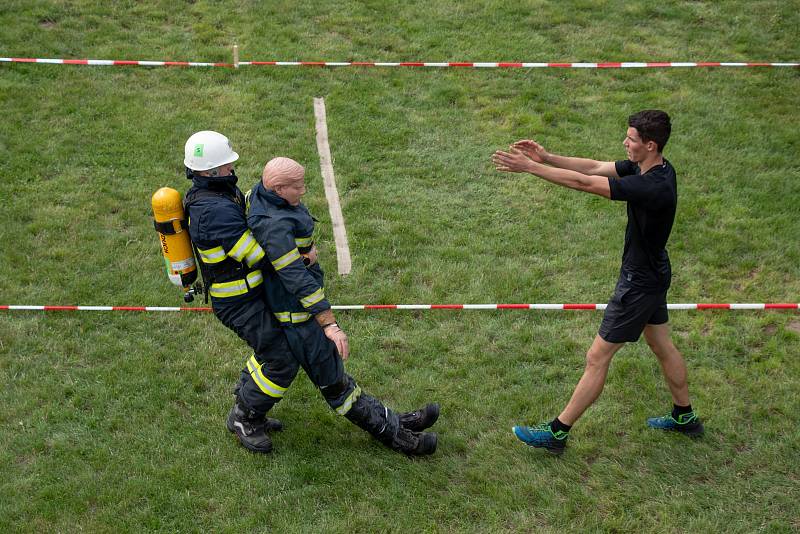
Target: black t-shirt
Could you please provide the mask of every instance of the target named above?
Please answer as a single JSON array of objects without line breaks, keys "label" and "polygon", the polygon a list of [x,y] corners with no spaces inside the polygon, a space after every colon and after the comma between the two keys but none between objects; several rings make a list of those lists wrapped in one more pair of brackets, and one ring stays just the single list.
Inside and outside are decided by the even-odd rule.
[{"label": "black t-shirt", "polygon": [[638,165],[628,160],[615,161],[616,171],[620,178],[609,178],[610,196],[611,200],[626,201],[628,220],[626,230],[621,272],[622,277],[635,287],[650,293],[660,292],[668,289],[671,281],[671,268],[669,258],[665,247],[673,225],[677,203],[677,187],[675,170],[665,158],[663,164],[653,167],[642,175]]}]

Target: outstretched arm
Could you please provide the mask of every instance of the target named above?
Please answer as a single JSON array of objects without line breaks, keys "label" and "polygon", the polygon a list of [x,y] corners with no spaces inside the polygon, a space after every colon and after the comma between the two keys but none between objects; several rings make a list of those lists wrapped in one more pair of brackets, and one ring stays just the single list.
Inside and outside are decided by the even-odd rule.
[{"label": "outstretched arm", "polygon": [[[566,187],[610,198],[610,188],[607,176],[586,174],[573,170],[548,166],[526,155],[523,151],[512,146],[509,152],[497,151],[492,155],[492,160],[498,171],[520,173],[524,172],[532,174],[553,183]],[[564,158],[572,160],[580,158]]]},{"label": "outstretched arm", "polygon": [[547,152],[542,145],[532,140],[521,140],[514,143],[511,147],[520,151],[534,162],[543,163],[561,169],[572,170],[587,175],[597,175],[614,178],[618,178],[614,161],[601,161],[584,158],[561,156]]}]

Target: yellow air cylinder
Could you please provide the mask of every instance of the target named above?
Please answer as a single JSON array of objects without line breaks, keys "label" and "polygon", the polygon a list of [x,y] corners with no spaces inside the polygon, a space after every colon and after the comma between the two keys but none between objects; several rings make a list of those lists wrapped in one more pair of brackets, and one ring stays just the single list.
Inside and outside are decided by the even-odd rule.
[{"label": "yellow air cylinder", "polygon": [[158,232],[165,263],[168,278],[175,285],[188,292],[197,277],[197,269],[182,203],[180,193],[172,188],[164,187],[154,193],[152,197],[152,205],[155,228]]}]

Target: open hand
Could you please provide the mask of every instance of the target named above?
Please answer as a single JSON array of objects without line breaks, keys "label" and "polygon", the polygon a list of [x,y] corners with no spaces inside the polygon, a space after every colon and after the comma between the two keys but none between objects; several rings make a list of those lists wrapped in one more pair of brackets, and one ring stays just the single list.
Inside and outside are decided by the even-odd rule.
[{"label": "open hand", "polygon": [[517,149],[534,161],[541,163],[545,163],[548,154],[542,145],[532,140],[526,140],[528,139],[518,141],[512,144],[512,147]]},{"label": "open hand", "polygon": [[531,167],[536,164],[531,159],[520,150],[512,146],[508,152],[497,150],[492,157],[492,161],[498,171],[519,173],[522,172],[531,172]]}]

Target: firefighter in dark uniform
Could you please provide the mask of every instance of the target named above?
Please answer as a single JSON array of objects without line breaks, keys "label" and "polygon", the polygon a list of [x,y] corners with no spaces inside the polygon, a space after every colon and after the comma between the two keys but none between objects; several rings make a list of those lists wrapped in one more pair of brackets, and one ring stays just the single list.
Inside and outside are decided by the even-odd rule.
[{"label": "firefighter in dark uniform", "polygon": [[389,448],[410,455],[431,455],[437,447],[437,434],[423,431],[435,422],[439,414],[439,404],[430,404],[418,411],[398,414],[364,391],[344,369],[343,360],[350,355],[347,336],[337,323],[324,292],[324,274],[317,261],[313,238],[314,220],[300,200],[305,191],[304,168],[293,160],[279,156],[266,164],[261,182],[252,189],[248,199],[248,225],[266,253],[266,259],[262,262],[263,288],[269,305],[284,328],[294,359],[284,361],[283,366],[277,365],[261,368],[258,375],[261,380],[282,383],[278,379],[296,373],[298,366],[302,367],[333,410],[366,431]]},{"label": "firefighter in dark uniform", "polygon": [[191,136],[186,143],[184,163],[193,185],[187,193],[184,201],[189,220],[189,230],[211,301],[214,315],[248,344],[255,351],[247,361],[235,390],[236,401],[227,418],[227,428],[236,435],[243,446],[252,451],[266,453],[272,449],[269,430],[280,430],[282,426],[278,420],[265,417],[266,413],[279,401],[295,374],[289,369],[271,375],[272,381],[261,382],[260,368],[264,363],[278,358],[283,359],[290,351],[286,338],[274,315],[266,305],[262,290],[264,281],[259,264],[265,254],[246,225],[244,196],[237,186],[233,163],[239,158],[224,135],[211,131],[201,131]]}]

